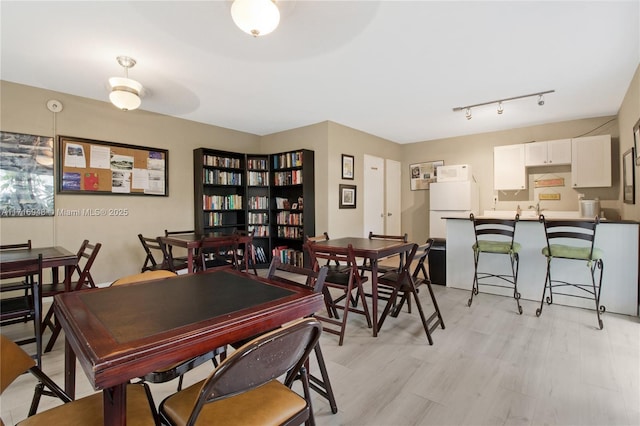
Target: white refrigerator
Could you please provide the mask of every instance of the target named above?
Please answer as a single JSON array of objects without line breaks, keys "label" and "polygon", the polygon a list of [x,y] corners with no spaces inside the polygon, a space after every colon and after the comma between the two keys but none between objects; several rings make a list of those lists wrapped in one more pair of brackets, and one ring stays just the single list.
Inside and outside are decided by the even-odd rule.
[{"label": "white refrigerator", "polygon": [[446,217],[458,217],[469,218],[470,213],[478,214],[479,208],[479,193],[477,183],[470,180],[463,181],[452,181],[431,183],[429,187],[430,197],[430,214],[429,221],[430,227],[429,238],[446,238]]}]

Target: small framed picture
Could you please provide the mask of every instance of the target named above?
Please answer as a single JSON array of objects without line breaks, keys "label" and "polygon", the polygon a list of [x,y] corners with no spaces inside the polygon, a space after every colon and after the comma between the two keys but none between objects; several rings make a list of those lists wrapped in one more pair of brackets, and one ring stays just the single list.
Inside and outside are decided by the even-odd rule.
[{"label": "small framed picture", "polygon": [[342,154],[342,179],[346,179],[353,180],[354,178],[354,156]]},{"label": "small framed picture", "polygon": [[339,209],[356,209],[356,185],[344,185],[340,184],[339,187]]}]

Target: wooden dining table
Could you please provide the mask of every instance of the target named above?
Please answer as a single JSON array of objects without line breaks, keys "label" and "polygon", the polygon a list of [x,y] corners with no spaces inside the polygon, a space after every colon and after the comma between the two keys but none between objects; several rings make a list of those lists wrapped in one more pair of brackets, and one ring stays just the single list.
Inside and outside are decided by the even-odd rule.
[{"label": "wooden dining table", "polygon": [[388,239],[372,239],[360,237],[344,237],[342,238],[332,239],[316,242],[313,244],[321,249],[331,250],[332,248],[345,249],[350,245],[353,247],[355,257],[367,259],[370,261],[371,271],[372,298],[373,336],[376,338],[379,330],[378,305],[378,261],[391,256],[404,253],[410,250],[414,243]]},{"label": "wooden dining table", "polygon": [[195,269],[195,265],[194,258],[196,250],[200,247],[202,238],[224,240],[232,238],[234,234],[216,232],[202,234],[198,233],[173,234],[166,236],[160,236],[161,241],[168,246],[185,248],[187,251],[187,255],[188,273],[193,273]]},{"label": "wooden dining table", "polygon": [[53,246],[51,247],[37,247],[29,249],[10,249],[0,251],[0,267],[4,270],[10,269],[13,262],[28,260],[36,260],[41,253],[43,258],[42,263],[43,269],[51,268],[53,282],[59,282],[59,267],[65,267],[65,291],[71,291],[71,279],[74,269],[78,262],[77,255],[60,246]]},{"label": "wooden dining table", "polygon": [[219,270],[214,272],[182,275],[166,279],[62,294],[54,297],[55,313],[65,333],[65,389],[70,396],[75,397],[76,358],[94,389],[103,390],[104,422],[108,425],[122,425],[126,423],[126,385],[128,381],[170,365],[276,328],[285,323],[312,314],[324,306],[322,295],[302,286],[283,284],[234,270]]}]

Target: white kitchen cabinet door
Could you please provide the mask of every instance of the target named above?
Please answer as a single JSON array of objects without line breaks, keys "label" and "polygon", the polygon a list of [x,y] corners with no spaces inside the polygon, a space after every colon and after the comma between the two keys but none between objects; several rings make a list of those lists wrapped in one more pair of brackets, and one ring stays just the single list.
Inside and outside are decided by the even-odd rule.
[{"label": "white kitchen cabinet door", "polygon": [[494,190],[520,190],[526,188],[525,150],[524,144],[518,144],[514,145],[494,146]]},{"label": "white kitchen cabinet door", "polygon": [[598,136],[584,137],[572,139],[572,161],[571,165],[572,177],[572,184],[574,188],[587,187],[610,187],[612,178],[611,165],[611,135],[600,135]]},{"label": "white kitchen cabinet door", "polygon": [[571,139],[561,139],[559,140],[553,140],[547,142],[547,160],[549,165],[570,165],[572,157],[572,150]]},{"label": "white kitchen cabinet door", "polygon": [[527,143],[525,145],[525,166],[567,165],[571,164],[571,153],[572,155],[571,139],[563,139],[557,140]]}]

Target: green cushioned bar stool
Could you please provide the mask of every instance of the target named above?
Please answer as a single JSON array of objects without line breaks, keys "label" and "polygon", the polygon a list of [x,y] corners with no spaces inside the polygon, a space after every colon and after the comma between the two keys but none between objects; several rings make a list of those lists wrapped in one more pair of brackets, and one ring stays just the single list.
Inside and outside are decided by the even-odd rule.
[{"label": "green cushioned bar stool", "polygon": [[[517,289],[517,282],[519,263],[519,252],[522,246],[514,240],[516,226],[519,216],[515,215],[515,219],[495,219],[484,218],[480,219],[471,214],[470,219],[473,223],[475,235],[475,242],[472,247],[474,254],[474,279],[468,306],[472,306],[473,296],[478,294],[480,285],[508,288],[513,288],[513,296],[516,301],[518,313],[522,315],[522,308],[519,303],[520,295]],[[478,270],[479,261],[481,252],[487,255],[508,255],[510,273],[490,272],[482,272]]]},{"label": "green cushioned bar stool", "polygon": [[[547,244],[542,250],[542,254],[547,258],[547,269],[544,289],[540,305],[535,314],[540,317],[546,296],[547,305],[553,303],[554,288],[561,287],[572,287],[578,290],[572,293],[554,292],[559,295],[595,300],[597,318],[599,328],[603,329],[603,323],[599,313],[605,313],[605,307],[600,304],[600,291],[602,282],[603,266],[603,251],[594,246],[595,241],[596,227],[599,222],[599,217],[589,221],[579,220],[546,220],[542,214],[539,219],[544,225]],[[576,283],[552,278],[551,269],[552,259],[554,264],[565,261],[582,262],[588,267],[591,282],[585,283]],[[545,296],[548,288],[549,295]]]}]

